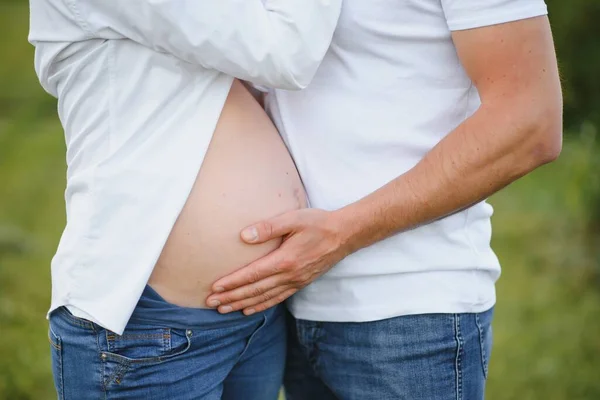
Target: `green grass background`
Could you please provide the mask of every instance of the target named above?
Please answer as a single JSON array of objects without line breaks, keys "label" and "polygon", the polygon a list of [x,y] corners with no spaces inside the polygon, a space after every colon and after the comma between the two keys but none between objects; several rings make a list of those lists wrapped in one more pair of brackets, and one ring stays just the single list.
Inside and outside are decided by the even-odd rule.
[{"label": "green grass background", "polygon": [[[571,134],[559,161],[532,174],[495,196],[491,201],[495,207],[493,244],[503,264],[503,274],[498,284],[498,301],[494,326],[494,344],[487,398],[494,400],[543,400],[600,399],[600,285],[598,259],[588,233],[590,185],[598,185],[597,147],[593,145],[595,129],[587,126]],[[65,149],[63,135],[55,110],[55,102],[41,90],[33,72],[33,51],[26,41],[28,22],[28,7],[21,1],[2,1],[0,7],[0,399],[55,399],[51,379],[45,313],[49,304],[50,288],[49,265],[64,225]]]}]

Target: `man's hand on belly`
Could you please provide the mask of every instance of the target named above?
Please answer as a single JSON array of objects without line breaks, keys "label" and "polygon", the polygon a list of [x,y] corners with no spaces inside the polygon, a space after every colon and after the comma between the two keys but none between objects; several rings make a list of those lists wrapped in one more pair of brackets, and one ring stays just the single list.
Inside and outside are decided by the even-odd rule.
[{"label": "man's hand on belly", "polygon": [[207,306],[218,307],[219,312],[226,313],[241,310],[247,315],[262,311],[282,302],[329,270],[335,264],[351,253],[341,222],[336,213],[312,208],[289,212],[247,228],[242,233],[242,239],[249,244],[259,244],[282,236],[285,240],[279,249],[239,270],[215,282],[212,287],[213,294],[207,299]]}]

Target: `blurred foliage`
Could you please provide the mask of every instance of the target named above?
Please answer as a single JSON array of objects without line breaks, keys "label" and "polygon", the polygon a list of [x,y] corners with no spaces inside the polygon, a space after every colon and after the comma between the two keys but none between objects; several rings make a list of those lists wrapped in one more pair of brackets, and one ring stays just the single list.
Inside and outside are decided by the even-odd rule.
[{"label": "blurred foliage", "polygon": [[590,173],[585,182],[581,182],[582,190],[585,194],[588,217],[586,242],[596,261],[597,269],[600,270],[600,161],[598,156],[592,156],[600,152],[600,141],[597,130],[600,124],[600,0],[546,0],[549,9],[563,83],[565,114],[565,125],[568,134],[577,135],[592,153]]},{"label": "blurred foliage", "polygon": [[[600,36],[597,24],[600,19],[600,0],[548,0],[565,89],[566,125],[569,131],[561,160],[524,178],[493,198],[495,207],[493,244],[504,266],[503,275],[498,284],[498,301],[494,326],[494,344],[487,398],[494,400],[595,400],[600,398],[600,162],[595,126],[600,126]],[[50,372],[45,313],[49,304],[50,288],[49,262],[55,250],[64,224],[65,148],[54,100],[40,88],[33,70],[33,51],[26,41],[28,13],[26,0],[0,0],[0,217],[0,387],[0,400],[43,400],[55,398]]]},{"label": "blurred foliage", "polygon": [[547,0],[559,61],[564,90],[565,104],[565,122],[567,129],[575,132],[580,128],[582,123],[590,122],[596,126],[600,126],[600,52],[599,48],[600,32],[600,0]]}]

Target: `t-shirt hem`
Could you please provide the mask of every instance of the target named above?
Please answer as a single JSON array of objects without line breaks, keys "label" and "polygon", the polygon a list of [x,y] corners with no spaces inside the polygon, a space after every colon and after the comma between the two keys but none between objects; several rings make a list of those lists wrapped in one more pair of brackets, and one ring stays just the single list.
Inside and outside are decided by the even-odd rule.
[{"label": "t-shirt hem", "polygon": [[293,316],[297,319],[324,322],[372,322],[391,318],[411,315],[428,314],[453,314],[480,313],[488,311],[495,306],[496,300],[495,295],[490,298],[481,302],[469,304],[462,302],[438,302],[427,304],[410,304],[404,307],[380,305],[365,307],[324,307],[305,304],[298,304],[296,301],[293,306],[289,301],[287,306]]},{"label": "t-shirt hem", "polygon": [[547,6],[545,5],[536,5],[524,7],[517,7],[498,13],[479,15],[475,15],[469,18],[453,20],[448,20],[448,26],[451,31],[465,30],[511,22],[536,17],[543,16],[548,14]]}]

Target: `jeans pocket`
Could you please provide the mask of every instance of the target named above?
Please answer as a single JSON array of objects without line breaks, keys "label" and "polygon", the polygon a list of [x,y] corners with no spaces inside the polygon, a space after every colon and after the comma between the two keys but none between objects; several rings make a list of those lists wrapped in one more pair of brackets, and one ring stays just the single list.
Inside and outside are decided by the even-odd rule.
[{"label": "jeans pocket", "polygon": [[51,365],[53,376],[54,383],[57,393],[57,398],[60,400],[64,400],[64,387],[63,370],[62,347],[62,340],[52,329],[51,323],[49,323],[48,332],[48,338],[51,348]]},{"label": "jeans pocket", "polygon": [[492,334],[492,326],[491,324],[493,311],[489,309],[489,311],[475,315],[475,319],[479,335],[479,343],[481,347],[481,361],[485,379],[488,379],[489,364],[491,353],[493,339]]},{"label": "jeans pocket", "polygon": [[127,328],[123,335],[119,335],[107,330],[104,336],[106,340],[101,346],[101,352],[100,357],[103,364],[103,381],[105,390],[114,385],[120,386],[127,385],[123,382],[126,375],[140,368],[150,367],[175,358],[184,354],[191,348],[192,331],[168,328]]},{"label": "jeans pocket", "polygon": [[100,354],[103,361],[114,361],[125,364],[152,364],[159,363],[183,354],[188,351],[191,345],[191,331],[168,328],[128,328],[122,335],[118,335],[110,331],[106,331],[106,341],[105,350]]}]

